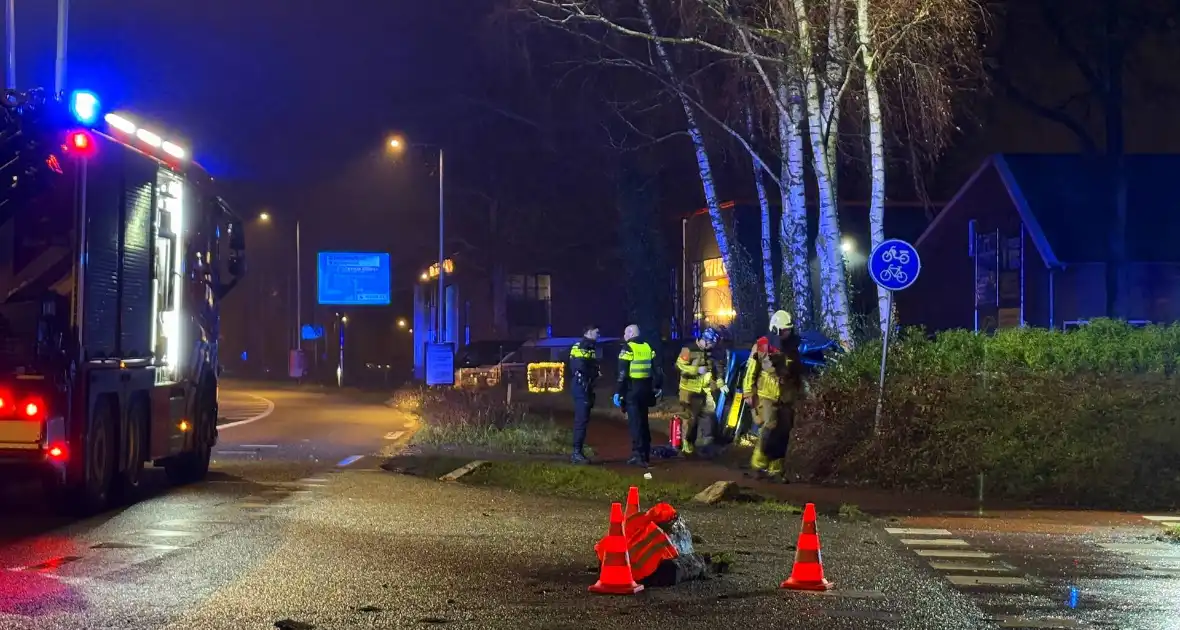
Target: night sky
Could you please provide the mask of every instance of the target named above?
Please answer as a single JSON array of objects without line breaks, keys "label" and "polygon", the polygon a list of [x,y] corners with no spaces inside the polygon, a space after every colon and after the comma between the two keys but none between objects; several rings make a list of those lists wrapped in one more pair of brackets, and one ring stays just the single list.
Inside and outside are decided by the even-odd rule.
[{"label": "night sky", "polygon": [[[315,249],[378,249],[392,252],[398,281],[405,288],[434,255],[437,219],[436,152],[419,148],[395,162],[381,152],[388,133],[447,147],[449,229],[459,240],[448,248],[470,246],[484,229],[490,199],[499,201],[505,217],[542,243],[572,232],[604,232],[603,248],[613,242],[613,181],[622,154],[609,146],[602,101],[623,80],[574,62],[583,44],[557,32],[544,32],[498,14],[504,0],[432,0],[428,2],[289,0],[75,0],[72,11],[68,87],[95,90],[107,107],[132,111],[189,142],[198,160],[226,185],[231,204],[246,218],[268,209],[277,223],[253,238],[251,270],[268,267],[284,292],[294,217],[304,222],[304,294],[309,307]],[[930,182],[932,198],[946,200],[988,153],[1002,151],[1074,151],[1078,147],[1069,132],[1015,104],[992,85],[965,96],[963,129]],[[998,13],[988,35],[989,55],[1005,59],[1022,85],[1045,103],[1064,101],[1076,90],[1078,74],[1031,12],[1031,1],[992,3],[1014,12],[1011,18]],[[1127,151],[1177,151],[1180,145],[1174,113],[1180,99],[1174,68],[1178,39],[1166,33],[1153,35],[1136,59],[1136,86],[1127,93]],[[17,0],[18,87],[52,86],[56,2]],[[660,206],[670,218],[703,204],[686,140],[668,142],[647,164],[661,176]],[[751,198],[748,159],[718,142],[716,160],[725,197]],[[404,313],[409,292],[404,292],[385,318]],[[843,197],[863,199],[868,191],[845,190]],[[891,198],[912,198],[913,192],[891,189]],[[1086,117],[1085,104],[1072,103],[1074,113]]]}]

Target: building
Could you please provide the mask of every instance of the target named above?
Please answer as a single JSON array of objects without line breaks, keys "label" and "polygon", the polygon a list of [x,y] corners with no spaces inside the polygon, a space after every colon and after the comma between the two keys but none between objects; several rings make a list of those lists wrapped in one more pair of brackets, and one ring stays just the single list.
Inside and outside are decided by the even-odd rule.
[{"label": "building", "polygon": [[[902,321],[937,330],[956,328],[984,330],[1025,325],[1053,328],[1067,328],[1107,314],[1106,268],[1109,257],[1112,209],[1109,172],[1101,158],[1078,155],[1004,155],[988,158],[916,242],[924,267],[915,285],[898,296]],[[1180,200],[1171,188],[1180,170],[1180,155],[1133,155],[1126,158],[1128,211],[1127,256],[1121,287],[1129,321],[1176,322],[1180,317]]]},{"label": "building", "polygon": [[[482,265],[478,259],[458,255],[448,260],[444,280],[445,320],[440,341],[454,344],[458,350],[477,342],[499,341],[512,349],[524,342],[557,337],[580,336],[586,323],[595,323],[607,331],[620,330],[625,326],[619,283],[613,274],[599,272],[597,266],[580,257],[568,257],[562,265],[552,264],[569,252],[561,251],[548,267],[542,261]],[[437,340],[438,266],[436,262],[422,272],[414,289],[413,339],[415,373],[420,379],[424,373],[426,344]]]},{"label": "building", "polygon": [[[727,270],[723,264],[707,210],[701,209],[683,218],[681,229],[681,264],[676,273],[679,298],[676,310],[679,315],[675,328],[688,335],[705,326],[729,325],[736,315],[733,307]],[[841,202],[839,213],[846,263],[853,283],[854,311],[867,313],[876,307],[875,291],[865,269],[869,239],[868,204],[864,202]],[[727,220],[731,221],[736,240],[756,261],[762,257],[761,214],[757,203],[739,203],[731,201],[721,205]],[[928,209],[919,203],[888,202],[885,215],[886,237],[914,240],[923,232],[937,206]],[[782,273],[779,240],[780,211],[778,207],[771,207],[771,250],[774,276],[781,279]],[[813,244],[817,233],[818,212],[812,207],[809,212],[809,242]],[[813,257],[812,265],[813,287],[818,287],[818,267]]]}]

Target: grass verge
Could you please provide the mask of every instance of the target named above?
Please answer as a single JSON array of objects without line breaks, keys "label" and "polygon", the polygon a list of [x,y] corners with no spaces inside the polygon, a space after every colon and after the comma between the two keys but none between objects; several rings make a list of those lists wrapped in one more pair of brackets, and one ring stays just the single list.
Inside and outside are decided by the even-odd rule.
[{"label": "grass verge", "polygon": [[[629,486],[639,486],[644,505],[665,501],[677,506],[687,505],[704,487],[683,482],[646,479],[638,471],[618,470],[596,466],[576,466],[562,463],[538,461],[493,461],[488,465],[480,468],[460,479],[460,483],[479,486],[500,488],[520,493],[576,499],[614,502],[624,500]],[[436,479],[470,462],[472,458],[430,455],[406,455],[390,459],[383,467],[388,471]],[[718,505],[739,505],[753,510],[779,514],[799,515],[803,512],[799,506],[766,498],[744,489],[736,500]]]},{"label": "grass verge", "polygon": [[[411,443],[436,449],[475,452],[492,452],[523,455],[548,455],[569,454],[572,442],[572,430],[556,422],[551,414],[539,413],[526,404],[508,404],[504,397],[489,391],[439,390],[420,389],[399,391],[389,403],[396,408],[416,414],[420,418],[421,424]],[[588,448],[587,455],[594,454]]]},{"label": "grass verge", "polygon": [[1168,524],[1164,526],[1163,534],[1164,538],[1172,542],[1180,543],[1180,524]]}]

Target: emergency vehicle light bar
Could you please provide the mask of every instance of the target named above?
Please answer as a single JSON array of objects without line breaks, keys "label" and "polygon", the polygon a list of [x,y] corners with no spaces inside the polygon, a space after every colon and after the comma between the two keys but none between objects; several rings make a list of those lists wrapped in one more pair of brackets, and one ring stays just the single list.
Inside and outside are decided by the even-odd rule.
[{"label": "emergency vehicle light bar", "polygon": [[185,159],[187,151],[179,145],[163,138],[159,134],[138,126],[129,119],[114,113],[108,113],[103,118],[111,128],[130,136],[134,137],[154,149],[161,149],[167,154],[177,159]]}]

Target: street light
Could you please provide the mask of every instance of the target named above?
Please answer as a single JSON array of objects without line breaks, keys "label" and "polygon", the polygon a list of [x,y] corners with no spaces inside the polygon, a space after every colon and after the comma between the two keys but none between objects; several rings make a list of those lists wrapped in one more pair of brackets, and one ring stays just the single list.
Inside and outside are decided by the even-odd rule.
[{"label": "street light", "polygon": [[405,319],[398,319],[397,322],[397,326],[400,328],[404,328],[408,325]]},{"label": "street light", "polygon": [[[296,295],[294,333],[294,350],[301,350],[301,327],[302,293],[301,289],[302,285],[301,262],[301,241],[300,222],[296,218],[295,225],[295,262],[296,284]],[[271,224],[271,216],[269,212],[263,211],[258,216],[259,221],[264,224]]]},{"label": "street light", "polygon": [[845,237],[842,241],[840,245],[842,253],[847,254],[852,253],[855,249],[855,245],[854,241],[850,238]]},{"label": "street light", "polygon": [[[411,146],[431,147],[438,149],[439,193],[439,225],[438,248],[438,268],[439,266],[437,307],[439,320],[435,338],[436,343],[442,343],[446,320],[445,303],[445,251],[444,246],[445,226],[444,222],[445,214],[444,193],[445,189],[444,170],[444,152],[443,148],[421,143],[417,143]],[[410,145],[402,138],[396,135],[390,137],[387,141],[387,146],[389,150],[400,153]]]}]

